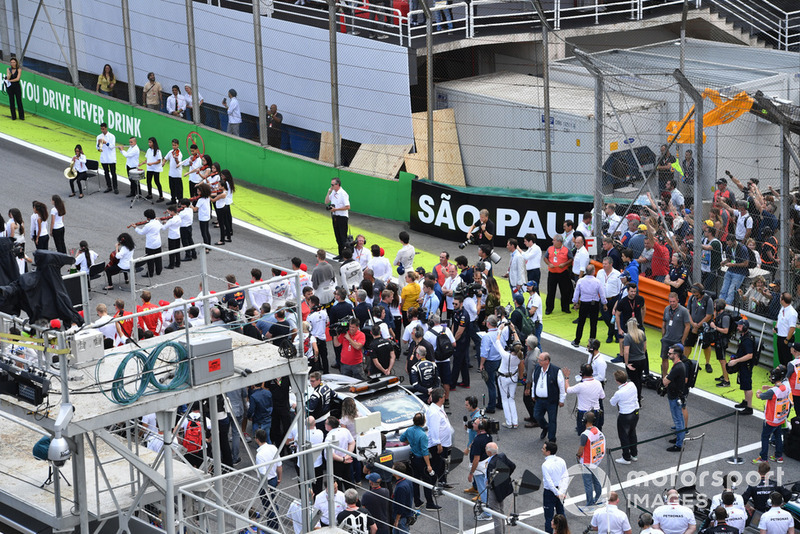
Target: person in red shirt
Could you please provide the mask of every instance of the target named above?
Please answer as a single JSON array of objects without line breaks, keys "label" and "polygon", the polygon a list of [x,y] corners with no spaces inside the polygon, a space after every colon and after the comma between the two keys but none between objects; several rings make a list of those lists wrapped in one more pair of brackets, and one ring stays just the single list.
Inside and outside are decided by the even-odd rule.
[{"label": "person in red shirt", "polygon": [[341,346],[341,367],[340,371],[342,375],[349,376],[363,380],[363,354],[362,350],[365,343],[365,335],[360,329],[358,320],[354,317],[350,319],[348,331],[334,338],[333,341],[335,347]]},{"label": "person in red shirt", "polygon": [[[146,332],[149,331],[153,333],[154,337],[160,335],[162,324],[162,317],[161,313],[157,312],[138,317],[138,328]],[[142,305],[136,307],[136,312],[138,313],[147,311],[159,307],[152,303],[151,302],[151,292],[146,290],[141,293]]]},{"label": "person in red shirt", "polygon": [[[117,335],[115,341],[115,346],[123,345],[132,335],[133,319],[127,319],[116,323]],[[115,311],[114,318],[122,317],[132,315],[132,313],[124,310],[125,304],[122,299],[116,299],[115,304]]]},{"label": "person in red shirt", "polygon": [[712,207],[719,207],[718,200],[721,198],[723,198],[727,204],[732,205],[735,199],[728,188],[727,178],[719,178],[716,182],[717,188],[714,192],[713,201]]},{"label": "person in red shirt", "polygon": [[663,283],[669,273],[670,265],[670,254],[669,249],[665,246],[660,238],[654,238],[654,250],[651,265],[653,279]]},{"label": "person in red shirt", "polygon": [[308,316],[311,312],[311,304],[309,300],[313,293],[313,288],[308,286],[307,286],[302,289],[302,294],[303,298],[301,302],[301,307],[302,321],[305,322]]},{"label": "person in red shirt", "polygon": [[443,286],[447,275],[449,263],[449,253],[446,251],[442,251],[439,255],[439,263],[434,266],[432,270],[437,277],[437,281],[442,288]]}]

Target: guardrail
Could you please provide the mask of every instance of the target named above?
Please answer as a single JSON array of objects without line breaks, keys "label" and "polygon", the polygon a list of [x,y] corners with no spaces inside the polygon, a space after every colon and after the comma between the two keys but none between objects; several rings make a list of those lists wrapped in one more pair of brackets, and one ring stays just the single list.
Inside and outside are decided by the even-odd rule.
[{"label": "guardrail", "polygon": [[[539,18],[529,0],[474,0],[470,2],[452,3],[448,0],[440,0],[431,8],[435,15],[434,35],[459,35],[463,32],[465,38],[475,38],[476,30],[497,29],[535,31],[540,27]],[[412,39],[424,36],[426,29],[423,21],[415,25],[414,20],[424,21],[423,11],[409,1],[398,0],[390,7],[363,0],[349,0],[336,3],[339,31],[371,38],[388,39],[402,46],[412,46]],[[719,10],[723,16],[778,48],[785,50],[800,46],[800,10],[787,12],[767,0],[690,0],[690,9],[710,8]],[[669,12],[673,13],[683,5],[683,0],[578,0],[578,5],[560,0],[543,0],[543,8],[547,19],[555,30],[561,30],[564,24],[576,25],[597,24],[619,21],[621,16],[632,22]],[[328,3],[321,0],[306,0],[301,3],[282,1],[271,3],[271,9],[263,15],[328,28]],[[250,12],[252,4],[243,0],[228,0],[238,10]]]}]

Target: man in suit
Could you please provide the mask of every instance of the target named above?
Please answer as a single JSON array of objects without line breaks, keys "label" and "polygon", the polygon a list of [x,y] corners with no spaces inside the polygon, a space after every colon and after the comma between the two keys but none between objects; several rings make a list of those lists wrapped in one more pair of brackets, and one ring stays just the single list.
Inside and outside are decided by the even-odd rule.
[{"label": "man in suit", "polygon": [[541,440],[548,436],[548,441],[556,442],[557,416],[558,407],[563,407],[566,395],[564,384],[564,377],[559,368],[551,364],[549,352],[541,352],[538,358],[539,365],[534,371],[532,387],[532,395],[535,399],[534,412],[534,417],[542,430],[540,436]]},{"label": "man in suit", "polygon": [[[489,459],[486,470],[488,485],[491,491],[488,492],[488,504],[492,510],[505,514],[504,503],[504,499],[513,493],[513,489],[511,477],[517,465],[512,461],[503,453],[498,452],[498,446],[495,442],[491,442],[486,445],[486,452]],[[506,524],[504,519],[494,516],[494,533],[506,533]]]}]

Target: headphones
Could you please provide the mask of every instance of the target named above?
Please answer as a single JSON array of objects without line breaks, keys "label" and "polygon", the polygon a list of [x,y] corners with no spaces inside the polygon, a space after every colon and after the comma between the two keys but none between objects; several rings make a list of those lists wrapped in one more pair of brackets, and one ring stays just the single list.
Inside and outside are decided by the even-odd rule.
[{"label": "headphones", "polygon": [[638,524],[639,528],[645,528],[646,524],[648,525],[652,525],[653,524],[653,520],[652,515],[646,512],[641,514],[640,513],[638,520]]},{"label": "headphones", "polygon": [[588,344],[588,348],[593,351],[599,351],[601,344],[599,340],[593,338],[589,340]]},{"label": "headphones", "polygon": [[478,420],[478,429],[479,431],[484,430],[486,430],[487,427],[485,418],[481,417]]},{"label": "headphones", "polygon": [[357,242],[359,238],[363,238],[364,240],[364,246],[368,245],[367,244],[367,240],[365,236],[361,234],[358,234],[355,238],[355,240],[353,241]]}]

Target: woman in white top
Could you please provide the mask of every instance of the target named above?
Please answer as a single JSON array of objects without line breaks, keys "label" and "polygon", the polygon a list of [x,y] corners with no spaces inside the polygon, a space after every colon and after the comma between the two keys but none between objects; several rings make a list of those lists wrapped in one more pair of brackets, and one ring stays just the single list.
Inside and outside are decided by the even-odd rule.
[{"label": "woman in white top", "polygon": [[35,243],[36,249],[48,250],[50,236],[47,222],[48,216],[48,211],[46,206],[44,203],[37,201],[33,201],[33,211],[32,222],[35,226],[32,230],[31,236]]},{"label": "woman in white top", "polygon": [[86,166],[86,157],[80,144],[75,146],[74,152],[75,154],[72,159],[73,168],[77,174],[75,178],[69,180],[69,183],[71,191],[70,197],[75,197],[75,183],[77,183],[79,194],[79,198],[83,198],[83,196],[81,181],[86,181],[88,178],[88,170]]},{"label": "woman in white top", "polygon": [[4,228],[5,232],[5,236],[14,239],[18,251],[16,258],[20,274],[26,272],[26,260],[29,259],[25,255],[25,233],[24,224],[21,212],[18,208],[11,208],[8,213],[9,218],[6,222]]},{"label": "woman in white top", "polygon": [[[198,218],[201,235],[204,243],[210,246],[211,242],[209,227],[211,216],[211,187],[205,182],[198,185],[197,189],[199,197],[195,206],[191,207],[198,214]],[[211,252],[207,248],[206,253]]]},{"label": "woman in white top", "polygon": [[[523,375],[524,369],[522,362],[524,358],[523,345],[519,343],[515,344],[510,352],[506,351],[502,339],[503,330],[507,325],[501,324],[497,331],[497,335],[493,342],[501,357],[501,362],[497,372],[498,376],[499,394],[502,398],[505,420],[504,427],[511,429],[518,428],[518,417],[516,407],[515,395],[519,378]],[[512,330],[512,335],[516,341],[520,341],[516,336],[516,331]]]},{"label": "woman in white top", "polygon": [[216,208],[220,231],[220,240],[215,244],[219,246],[224,245],[226,241],[231,243],[232,237],[232,221],[231,210],[232,198],[235,187],[231,173],[227,169],[220,172],[221,178],[220,184],[222,191],[212,197]]},{"label": "woman in white top", "polygon": [[118,236],[116,246],[111,259],[106,266],[105,271],[108,281],[108,285],[103,289],[108,290],[114,289],[112,276],[123,271],[127,283],[128,275],[135,246],[133,239],[129,233],[123,233]]},{"label": "woman in white top", "polygon": [[160,174],[163,169],[162,163],[163,159],[157,140],[153,137],[148,138],[148,149],[145,156],[145,162],[147,166],[147,171],[146,175],[148,194],[145,199],[152,200],[152,181],[155,180],[159,195],[157,202],[163,202],[164,200],[162,187],[160,181]]},{"label": "woman in white top", "polygon": [[76,266],[79,270],[89,274],[90,268],[93,265],[97,262],[98,254],[89,248],[87,241],[83,240],[79,242],[79,249],[75,256]]},{"label": "woman in white top", "polygon": [[64,202],[59,195],[53,195],[51,199],[53,206],[50,211],[50,217],[49,230],[54,242],[57,251],[66,254],[67,252],[64,238],[65,232],[64,221],[63,219],[66,213]]}]

